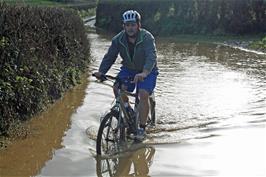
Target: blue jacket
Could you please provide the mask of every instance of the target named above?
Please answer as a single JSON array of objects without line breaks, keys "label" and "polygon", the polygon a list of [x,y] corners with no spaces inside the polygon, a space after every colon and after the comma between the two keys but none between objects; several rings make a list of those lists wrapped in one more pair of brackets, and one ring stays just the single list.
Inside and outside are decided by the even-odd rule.
[{"label": "blue jacket", "polygon": [[133,58],[130,57],[126,36],[126,34],[124,30],[120,32],[120,33],[113,37],[111,46],[109,48],[102,61],[100,66],[99,71],[105,74],[116,60],[119,52],[122,59],[122,65],[131,70],[137,71],[138,72],[142,72],[144,69],[150,72],[151,72],[154,67],[156,67],[157,63],[157,59],[155,41],[153,36],[151,33],[144,29],[140,29],[140,31],[136,40],[136,44],[134,50]]}]

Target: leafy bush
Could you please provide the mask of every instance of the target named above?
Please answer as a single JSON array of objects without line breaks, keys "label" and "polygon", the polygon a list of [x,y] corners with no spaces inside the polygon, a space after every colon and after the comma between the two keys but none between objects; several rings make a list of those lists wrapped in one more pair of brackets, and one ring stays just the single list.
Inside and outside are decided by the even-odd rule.
[{"label": "leafy bush", "polygon": [[7,134],[10,124],[16,120],[26,120],[36,113],[42,110],[48,104],[61,97],[64,92],[79,82],[80,73],[84,72],[89,62],[89,44],[85,33],[85,29],[82,21],[76,12],[59,8],[19,6],[10,6],[0,2],[0,134]]}]

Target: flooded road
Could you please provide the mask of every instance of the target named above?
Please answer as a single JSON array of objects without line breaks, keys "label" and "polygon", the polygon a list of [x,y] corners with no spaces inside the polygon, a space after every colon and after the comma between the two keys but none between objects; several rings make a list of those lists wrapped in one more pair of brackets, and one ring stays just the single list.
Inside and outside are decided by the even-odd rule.
[{"label": "flooded road", "polygon": [[[157,42],[159,75],[156,90],[156,112],[157,124],[156,129],[148,135],[148,145],[133,149],[122,156],[109,159],[95,158],[95,140],[100,118],[110,107],[113,100],[112,88],[95,82],[95,78],[89,77],[90,82],[84,90],[85,96],[81,104],[72,115],[70,129],[66,131],[62,143],[62,147],[53,151],[51,159],[47,161],[37,174],[32,174],[39,176],[125,176],[129,175],[142,176],[266,176],[266,170],[266,55],[237,49],[218,44],[170,39],[160,38]],[[101,61],[110,44],[111,35],[101,35],[92,32],[87,35],[91,42],[91,53],[94,60],[91,69],[96,71]],[[119,57],[116,63],[109,73],[114,75],[118,72],[121,61]]]},{"label": "flooded road", "polygon": [[[55,151],[53,158],[46,163],[39,176],[123,176],[127,175],[154,176],[204,176],[208,175],[223,176],[232,176],[252,175],[265,176],[266,156],[266,130],[265,126],[266,120],[266,56],[217,44],[191,42],[180,42],[169,39],[157,39],[158,65],[160,69],[156,91],[156,99],[157,129],[148,135],[150,145],[129,152],[121,157],[110,159],[95,159],[95,140],[100,117],[109,109],[113,100],[111,87],[94,82],[94,78],[90,78],[91,82],[86,89],[86,96],[83,104],[72,117],[72,128],[67,132],[63,142],[64,148]],[[87,34],[92,44],[92,55],[95,61],[91,70],[97,70],[100,62],[110,43],[111,36],[91,33]],[[121,60],[119,59],[109,73],[114,75],[118,72]]]}]

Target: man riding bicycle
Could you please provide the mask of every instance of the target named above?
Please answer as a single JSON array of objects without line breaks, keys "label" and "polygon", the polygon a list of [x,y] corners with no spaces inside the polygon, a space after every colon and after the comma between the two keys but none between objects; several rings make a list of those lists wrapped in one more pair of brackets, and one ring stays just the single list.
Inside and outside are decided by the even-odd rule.
[{"label": "man riding bicycle", "polygon": [[[97,78],[101,78],[102,75],[107,73],[110,68],[117,58],[119,52],[122,59],[122,64],[120,72],[118,73],[118,77],[123,83],[123,88],[130,92],[134,91],[136,84],[139,89],[139,99],[140,97],[139,107],[140,127],[137,133],[136,138],[140,139],[140,140],[145,138],[145,131],[147,119],[149,111],[149,96],[153,91],[156,85],[156,81],[158,73],[157,63],[157,59],[155,41],[153,35],[149,32],[141,27],[141,16],[137,11],[129,10],[124,12],[122,16],[123,26],[123,30],[115,36],[113,37],[111,45],[108,50],[101,62],[98,72],[94,73]],[[132,82],[123,82],[123,79],[128,77],[134,78]],[[118,84],[114,83],[114,91],[116,97]]]}]

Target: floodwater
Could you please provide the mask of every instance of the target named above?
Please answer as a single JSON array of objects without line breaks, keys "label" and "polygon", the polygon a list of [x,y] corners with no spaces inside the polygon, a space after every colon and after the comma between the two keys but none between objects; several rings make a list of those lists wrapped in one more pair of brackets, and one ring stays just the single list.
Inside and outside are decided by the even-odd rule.
[{"label": "floodwater", "polygon": [[[99,125],[100,117],[110,108],[113,98],[112,89],[107,85],[113,83],[102,84],[95,82],[95,78],[89,77],[89,83],[81,92],[85,92],[84,98],[71,116],[71,124],[62,139],[61,146],[54,149],[49,160],[43,163],[38,172],[33,172],[27,176],[266,176],[266,60],[266,54],[224,46],[220,44],[172,39],[160,38],[157,41],[159,75],[156,90],[156,112],[157,126],[148,136],[147,144],[134,147],[124,154],[120,156],[104,159],[95,156],[95,139]],[[109,45],[112,35],[98,34],[91,30],[88,36],[91,42],[91,53],[94,60],[91,70],[97,70],[101,60]],[[114,74],[118,72],[121,61],[120,57],[108,74]],[[38,153],[50,153],[46,151]]]}]

